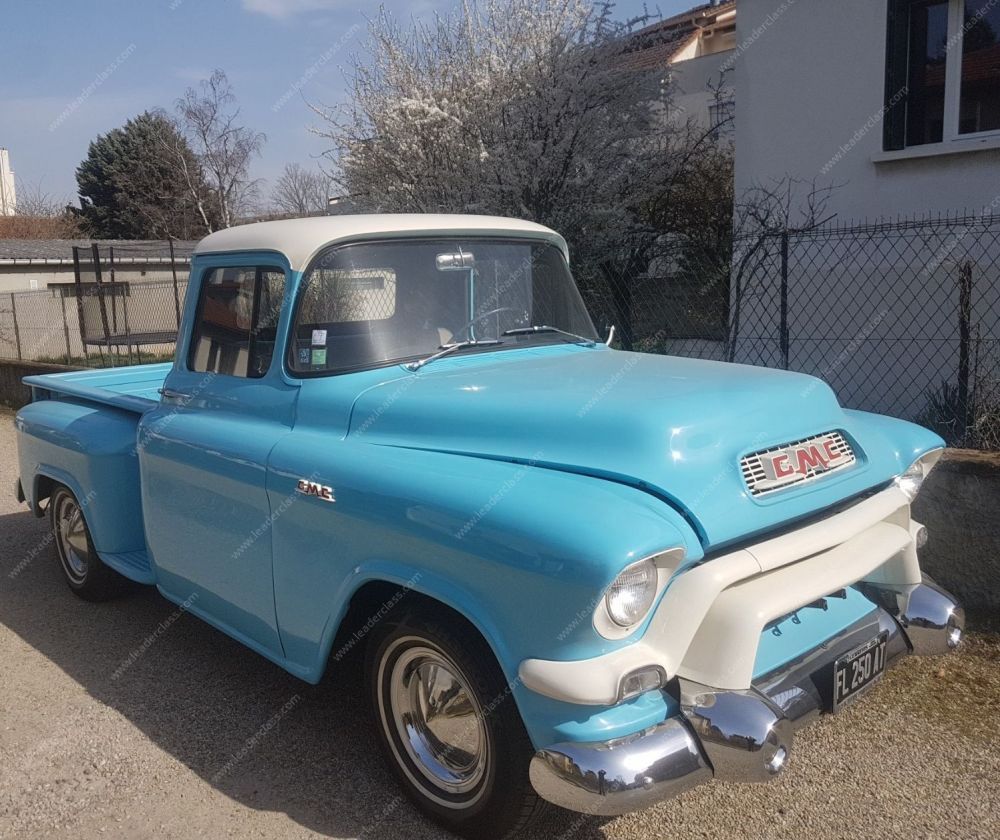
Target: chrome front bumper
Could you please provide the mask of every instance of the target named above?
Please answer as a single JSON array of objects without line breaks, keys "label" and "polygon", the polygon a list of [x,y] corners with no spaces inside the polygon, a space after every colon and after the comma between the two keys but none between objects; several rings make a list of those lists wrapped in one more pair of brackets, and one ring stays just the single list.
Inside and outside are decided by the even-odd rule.
[{"label": "chrome front bumper", "polygon": [[887,631],[886,669],[897,663],[905,654],[930,655],[948,652],[960,643],[964,627],[964,612],[953,597],[927,577],[922,584],[905,587],[862,586],[864,593],[879,607],[870,615],[796,661],[755,681],[752,688],[744,691],[719,690],[683,679],[679,681],[681,713],[641,732],[613,741],[557,744],[537,752],[530,764],[531,783],[542,798],[569,810],[609,817],[644,808],[679,794],[713,777],[736,782],[763,782],[779,774],[788,763],[795,730],[830,708],[833,663],[840,657],[880,632]]}]

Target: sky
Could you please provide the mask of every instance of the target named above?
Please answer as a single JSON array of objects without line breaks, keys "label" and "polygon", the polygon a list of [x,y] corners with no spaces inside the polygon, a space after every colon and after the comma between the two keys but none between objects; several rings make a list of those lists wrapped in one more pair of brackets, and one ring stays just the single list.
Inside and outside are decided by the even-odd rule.
[{"label": "sky", "polygon": [[[229,75],[247,126],[268,135],[262,157],[254,163],[252,175],[272,183],[287,162],[314,166],[329,143],[308,130],[321,123],[306,103],[333,105],[345,101],[343,68],[361,51],[367,19],[378,12],[378,4],[352,0],[4,0],[0,5],[0,25],[5,35],[0,57],[0,147],[8,148],[17,181],[61,201],[75,201],[75,171],[91,140],[147,109],[169,108],[183,91],[219,67]],[[460,0],[386,0],[385,7],[401,20],[425,19],[453,8]],[[622,20],[649,10],[667,17],[697,4],[696,0],[618,0],[614,15]]]}]

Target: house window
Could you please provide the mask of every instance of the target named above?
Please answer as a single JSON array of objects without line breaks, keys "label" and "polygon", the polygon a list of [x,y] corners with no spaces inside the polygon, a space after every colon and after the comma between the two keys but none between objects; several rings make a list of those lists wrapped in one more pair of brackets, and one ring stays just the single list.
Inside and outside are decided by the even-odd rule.
[{"label": "house window", "polygon": [[709,106],[710,127],[713,131],[715,139],[731,138],[734,132],[735,100],[719,101]]},{"label": "house window", "polygon": [[965,0],[962,23],[963,34],[962,43],[959,116],[959,134],[971,134],[986,131],[1000,131],[1000,3],[983,0]]},{"label": "house window", "polygon": [[1000,2],[996,0],[889,0],[884,149],[888,150],[952,141],[1000,131]]}]

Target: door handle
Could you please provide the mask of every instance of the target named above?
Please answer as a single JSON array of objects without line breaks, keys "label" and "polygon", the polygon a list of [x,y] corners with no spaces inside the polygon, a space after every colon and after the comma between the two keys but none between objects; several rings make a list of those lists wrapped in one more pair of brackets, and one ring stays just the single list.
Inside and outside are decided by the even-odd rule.
[{"label": "door handle", "polygon": [[158,388],[158,393],[162,396],[169,399],[191,400],[192,395],[172,389],[166,388]]}]

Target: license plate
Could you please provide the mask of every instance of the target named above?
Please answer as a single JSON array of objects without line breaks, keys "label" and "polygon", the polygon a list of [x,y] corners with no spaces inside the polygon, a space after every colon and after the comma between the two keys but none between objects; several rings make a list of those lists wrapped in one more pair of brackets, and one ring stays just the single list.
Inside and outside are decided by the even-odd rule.
[{"label": "license plate", "polygon": [[836,660],[834,670],[833,710],[836,710],[863,693],[880,679],[884,673],[888,633],[884,631],[882,633]]}]

